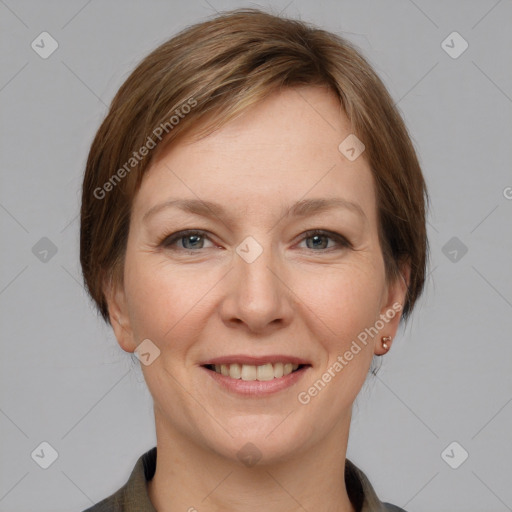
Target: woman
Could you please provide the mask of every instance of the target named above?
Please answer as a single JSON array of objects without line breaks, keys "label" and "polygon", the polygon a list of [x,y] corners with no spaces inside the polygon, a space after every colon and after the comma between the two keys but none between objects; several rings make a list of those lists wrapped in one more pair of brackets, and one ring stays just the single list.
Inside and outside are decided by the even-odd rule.
[{"label": "woman", "polygon": [[365,475],[346,456],[352,405],[369,372],[372,360],[389,352],[400,321],[409,315],[424,285],[427,245],[425,219],[427,191],[411,141],[387,91],[366,61],[347,42],[330,33],[255,10],[237,10],[185,30],[146,57],[121,87],[92,145],[84,178],[81,217],[81,261],[86,285],[104,319],[111,324],[121,348],[137,354],[154,403],[157,446],[140,457],[126,485],[88,511],[257,511],[328,510],[344,512],[403,510],[380,501]]}]

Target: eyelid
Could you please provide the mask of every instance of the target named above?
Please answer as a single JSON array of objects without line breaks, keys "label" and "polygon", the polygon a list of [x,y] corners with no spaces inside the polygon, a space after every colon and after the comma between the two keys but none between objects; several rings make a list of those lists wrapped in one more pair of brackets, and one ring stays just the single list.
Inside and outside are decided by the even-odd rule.
[{"label": "eyelid", "polygon": [[[339,233],[323,229],[311,229],[301,233],[298,243],[300,243],[314,236],[324,236],[336,242],[339,246],[347,248],[352,248],[353,246],[351,242],[344,236]],[[207,231],[199,229],[187,229],[168,234],[162,238],[158,245],[165,248],[169,248],[182,238],[195,235],[200,236],[214,244]],[[183,248],[178,250],[182,252],[193,253],[198,253],[201,249],[195,250],[188,250]],[[336,249],[336,247],[331,247],[330,249],[311,251],[319,253],[325,252],[329,252]]]},{"label": "eyelid", "polygon": [[[316,236],[324,236],[333,240],[339,245],[343,247],[352,248],[353,246],[349,240],[344,236],[339,233],[327,230],[321,229],[312,229],[306,231],[300,235],[299,243],[311,237]],[[327,248],[326,250],[316,251],[312,252],[330,252]],[[332,250],[337,248],[331,248]]]},{"label": "eyelid", "polygon": [[[168,234],[162,238],[158,245],[167,248],[173,245],[182,238],[196,235],[208,240],[213,243],[212,239],[208,236],[208,232],[203,230],[197,229],[187,229]],[[193,252],[199,252],[188,250],[183,248],[182,251]]]}]

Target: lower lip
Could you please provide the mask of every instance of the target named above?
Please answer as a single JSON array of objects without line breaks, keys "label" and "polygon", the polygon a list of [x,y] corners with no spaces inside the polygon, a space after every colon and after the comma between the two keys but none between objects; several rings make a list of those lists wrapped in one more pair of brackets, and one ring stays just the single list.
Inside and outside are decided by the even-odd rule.
[{"label": "lower lip", "polygon": [[310,367],[306,366],[285,376],[267,381],[247,381],[240,379],[235,379],[228,377],[209,369],[202,367],[217,383],[225,389],[240,395],[258,397],[264,396],[275,393],[292,386],[299,381]]}]

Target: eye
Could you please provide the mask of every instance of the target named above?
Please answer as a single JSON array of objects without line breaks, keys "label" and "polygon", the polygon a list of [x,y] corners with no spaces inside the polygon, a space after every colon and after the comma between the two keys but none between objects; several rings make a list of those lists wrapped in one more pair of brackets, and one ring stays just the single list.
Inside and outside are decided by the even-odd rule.
[{"label": "eye", "polygon": [[[182,251],[190,253],[198,252],[199,250],[214,247],[214,245],[205,232],[201,230],[185,230],[164,236],[159,245],[169,250]],[[335,249],[352,247],[350,243],[345,237],[337,233],[323,230],[315,229],[306,232],[299,243],[306,242],[306,248],[318,252],[330,252]],[[210,246],[205,246],[206,242],[210,243]]]},{"label": "eye", "polygon": [[209,240],[204,231],[196,230],[186,230],[165,236],[159,245],[169,249],[182,250],[194,252],[199,249],[204,249],[205,241]]},{"label": "eye", "polygon": [[[324,249],[330,249],[328,250],[336,249],[336,246],[346,248],[351,246],[350,242],[340,234],[323,230],[312,230],[305,233],[301,241],[306,243],[307,248],[317,252],[329,252]],[[329,244],[330,241],[335,243]]]}]

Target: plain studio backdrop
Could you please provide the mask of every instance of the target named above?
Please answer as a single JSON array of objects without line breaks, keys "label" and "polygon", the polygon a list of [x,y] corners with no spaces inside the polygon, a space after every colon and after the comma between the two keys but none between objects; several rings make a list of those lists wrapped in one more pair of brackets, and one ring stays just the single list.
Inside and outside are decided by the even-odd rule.
[{"label": "plain studio backdrop", "polygon": [[511,269],[512,239],[512,67],[510,63],[512,6],[510,0],[275,1],[260,4],[219,0],[159,1],[93,0],[53,1],[1,0],[0,4],[1,50],[0,104],[1,110],[1,158],[0,219],[2,234],[0,293],[2,343],[0,413],[0,512],[58,512],[81,511],[119,488],[126,481],[137,458],[155,444],[152,404],[136,359],[120,350],[112,333],[97,316],[81,284],[78,249],[80,189],[88,148],[113,96],[135,65],[151,50],[189,24],[201,21],[219,11],[241,7],[263,7],[311,22],[346,37],[360,49],[383,79],[404,117],[418,152],[433,202],[428,227],[432,256],[425,293],[406,328],[402,328],[377,377],[367,381],[355,404],[348,455],[368,476],[380,498],[415,512],[498,512],[512,510],[512,273]]}]

